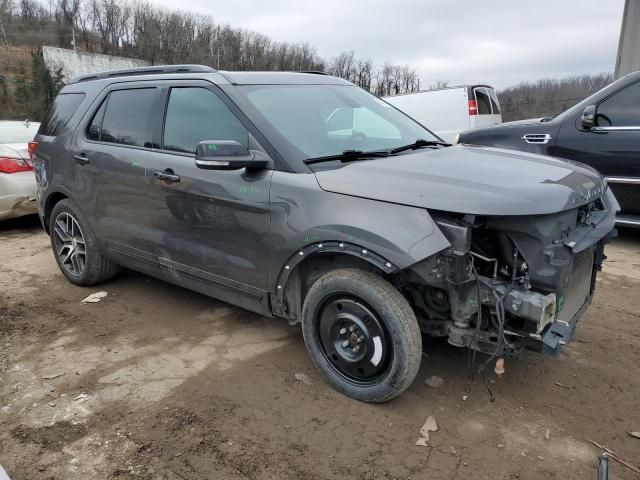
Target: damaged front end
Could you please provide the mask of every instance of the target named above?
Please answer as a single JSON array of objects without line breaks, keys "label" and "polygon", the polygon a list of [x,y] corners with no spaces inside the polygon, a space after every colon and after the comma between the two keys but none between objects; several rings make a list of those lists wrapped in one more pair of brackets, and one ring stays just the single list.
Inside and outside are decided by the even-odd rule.
[{"label": "damaged front end", "polygon": [[604,260],[603,247],[614,231],[616,202],[608,190],[604,196],[579,207],[552,214],[524,216],[483,216],[431,212],[441,231],[451,244],[447,250],[414,265],[403,274],[400,287],[411,302],[424,333],[448,338],[449,343],[498,356],[516,354],[525,348],[548,353],[557,353],[562,345],[571,340],[578,320],[590,303],[594,292],[596,276]]}]

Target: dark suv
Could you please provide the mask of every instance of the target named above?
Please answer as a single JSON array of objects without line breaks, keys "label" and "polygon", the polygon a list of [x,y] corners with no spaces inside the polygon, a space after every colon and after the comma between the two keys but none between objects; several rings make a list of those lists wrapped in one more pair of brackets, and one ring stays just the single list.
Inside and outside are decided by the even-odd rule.
[{"label": "dark suv", "polygon": [[621,206],[621,212],[616,220],[619,225],[640,228],[640,72],[635,72],[616,81],[569,109],[555,116],[505,123],[462,133],[459,138],[460,143],[491,146],[550,155],[584,163],[593,167],[605,177]]},{"label": "dark suv", "polygon": [[395,397],[410,385],[420,367],[423,333],[447,338],[451,344],[491,354],[487,362],[529,348],[552,353],[571,338],[576,322],[591,300],[605,242],[614,226],[617,203],[595,170],[546,157],[482,147],[451,146],[385,102],[339,78],[312,73],[220,72],[201,66],[171,66],[112,72],[77,79],[62,89],[39,132],[34,159],[40,214],[62,273],[76,285],[92,285],[112,278],[122,265],[263,314],[301,323],[305,342],[315,364],[335,388],[359,400],[381,402]]}]

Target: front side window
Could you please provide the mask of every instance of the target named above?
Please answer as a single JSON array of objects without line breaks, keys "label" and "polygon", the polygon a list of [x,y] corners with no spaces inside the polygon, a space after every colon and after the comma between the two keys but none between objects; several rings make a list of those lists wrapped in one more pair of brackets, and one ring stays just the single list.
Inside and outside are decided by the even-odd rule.
[{"label": "front side window", "polygon": [[597,119],[598,125],[603,127],[612,126],[640,126],[640,82],[636,82],[603,101],[597,108]]},{"label": "front side window", "polygon": [[76,111],[86,95],[79,93],[71,93],[69,94],[59,94],[55,99],[53,103],[47,112],[44,119],[41,124],[38,133],[47,136],[56,136],[59,134]]},{"label": "front side window", "polygon": [[242,85],[237,88],[257,114],[252,120],[257,124],[276,148],[299,161],[309,158],[341,154],[344,150],[355,150],[370,151],[391,149],[414,142],[419,139],[438,141],[437,137],[413,120],[382,100],[354,86],[342,85]]},{"label": "front side window", "polygon": [[[152,116],[153,103],[156,98],[156,88],[143,88],[141,89],[117,90],[111,92],[108,97],[101,126],[99,130],[99,141],[133,146],[146,147],[151,147],[151,136],[149,126],[149,122]],[[88,136],[96,134],[90,125]],[[94,122],[99,116],[95,115]]]},{"label": "front side window", "polygon": [[199,142],[207,140],[235,140],[248,148],[248,131],[217,95],[207,89],[198,87],[180,87],[171,89],[166,114],[163,139],[163,149],[173,151],[194,154]]}]

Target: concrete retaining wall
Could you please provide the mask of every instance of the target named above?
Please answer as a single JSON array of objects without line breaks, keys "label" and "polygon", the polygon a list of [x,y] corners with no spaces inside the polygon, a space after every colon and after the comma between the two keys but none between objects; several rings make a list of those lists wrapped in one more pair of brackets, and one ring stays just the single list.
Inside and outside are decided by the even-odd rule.
[{"label": "concrete retaining wall", "polygon": [[65,83],[78,76],[92,74],[106,71],[139,67],[149,65],[149,63],[143,60],[120,57],[91,53],[74,53],[73,50],[44,46],[43,53],[45,64],[52,74],[62,67]]}]

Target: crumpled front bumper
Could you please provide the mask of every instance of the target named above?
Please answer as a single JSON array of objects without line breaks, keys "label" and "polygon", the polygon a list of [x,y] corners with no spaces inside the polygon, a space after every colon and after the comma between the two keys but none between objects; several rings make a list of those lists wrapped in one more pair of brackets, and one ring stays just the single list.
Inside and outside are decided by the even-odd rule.
[{"label": "crumpled front bumper", "polygon": [[36,199],[36,183],[34,174],[30,171],[8,174],[0,173],[0,220],[4,220],[26,215],[34,214],[38,211]]}]

